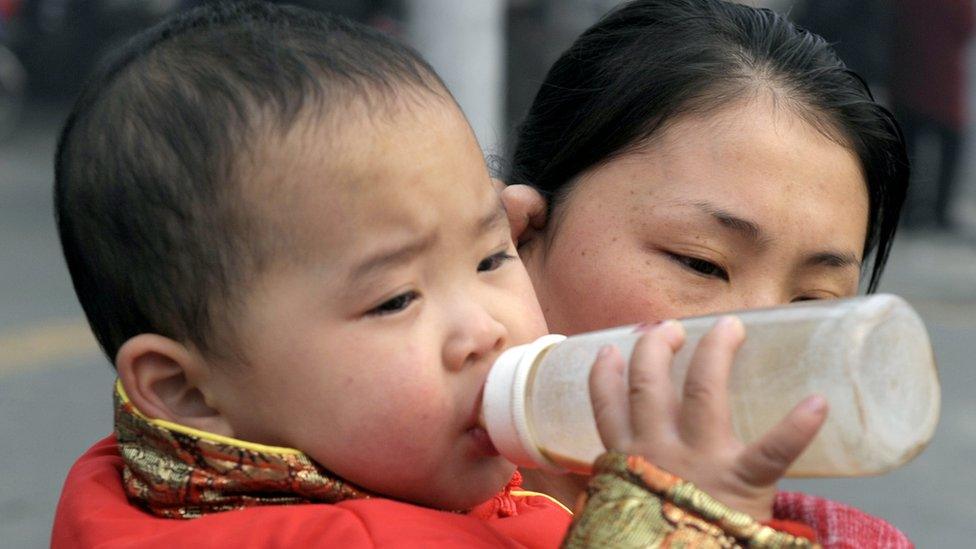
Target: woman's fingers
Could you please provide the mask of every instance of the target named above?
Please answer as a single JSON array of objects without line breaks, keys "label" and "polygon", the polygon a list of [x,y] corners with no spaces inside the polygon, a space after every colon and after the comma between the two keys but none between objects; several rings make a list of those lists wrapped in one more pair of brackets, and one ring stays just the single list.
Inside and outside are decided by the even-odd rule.
[{"label": "woman's fingers", "polygon": [[509,219],[513,241],[520,245],[533,237],[536,231],[545,227],[547,220],[547,207],[545,199],[538,191],[526,185],[510,185],[501,190],[500,196]]},{"label": "woman's fingers", "polygon": [[651,329],[636,342],[630,362],[628,376],[630,411],[630,421],[634,431],[634,438],[643,441],[663,442],[663,437],[673,434],[673,424],[677,398],[670,379],[670,371],[674,355],[684,343],[685,332],[683,326],[677,321],[669,320]]},{"label": "woman's fingers", "polygon": [[607,449],[626,450],[631,446],[632,430],[629,421],[629,403],[627,399],[627,382],[625,376],[625,362],[619,350],[614,346],[604,346],[599,352],[590,374],[589,383],[592,406],[597,427],[601,440]]},{"label": "woman's fingers", "polygon": [[683,440],[692,447],[702,447],[706,445],[725,444],[732,440],[731,416],[728,402],[728,380],[735,354],[745,338],[745,330],[740,320],[733,316],[724,316],[701,340],[693,355],[683,387],[681,408],[678,423],[678,428]]},{"label": "woman's fingers", "polygon": [[760,439],[751,444],[743,451],[739,460],[738,475],[746,482],[754,486],[767,486],[779,480],[789,467],[810,443],[822,425],[827,415],[827,404],[823,397],[811,396],[800,403],[782,420]]}]

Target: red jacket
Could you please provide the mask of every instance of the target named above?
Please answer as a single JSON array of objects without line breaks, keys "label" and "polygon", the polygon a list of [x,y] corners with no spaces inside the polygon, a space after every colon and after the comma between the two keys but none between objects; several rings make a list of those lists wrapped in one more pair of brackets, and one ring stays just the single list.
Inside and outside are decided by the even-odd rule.
[{"label": "red jacket", "polygon": [[[191,520],[158,518],[129,503],[121,481],[122,460],[113,435],[100,441],[82,455],[69,472],[55,516],[51,546],[55,549],[66,547],[137,548],[174,547],[266,547],[270,546],[329,547],[559,547],[570,523],[572,514],[546,495],[516,491],[500,494],[467,514],[443,512],[385,499],[360,499],[331,504],[268,506],[218,513]],[[821,545],[830,548],[913,548],[905,536],[886,522],[844,505],[804,494],[780,493],[775,504],[772,527],[804,537],[813,537],[806,525],[812,526]]]},{"label": "red jacket", "polygon": [[128,503],[121,480],[122,459],[118,453],[113,435],[100,441],[82,456],[69,472],[56,513],[51,548],[97,547],[102,548],[171,548],[192,545],[195,549],[209,547],[378,547],[558,547],[571,521],[571,514],[562,506],[544,495],[517,491],[499,495],[467,514],[439,511],[386,499],[360,499],[331,504],[268,506],[218,513],[191,520],[157,518]]}]

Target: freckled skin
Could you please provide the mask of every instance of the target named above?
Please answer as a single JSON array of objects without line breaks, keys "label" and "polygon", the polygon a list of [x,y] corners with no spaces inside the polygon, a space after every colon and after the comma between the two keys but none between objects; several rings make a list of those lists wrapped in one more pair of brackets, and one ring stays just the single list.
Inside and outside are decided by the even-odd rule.
[{"label": "freckled skin", "polygon": [[[579,176],[568,196],[556,208],[542,233],[519,250],[530,273],[551,332],[569,335],[622,325],[782,304],[801,299],[823,299],[854,295],[859,285],[859,265],[840,268],[809,264],[810,255],[826,251],[844,253],[860,261],[867,228],[868,202],[866,186],[857,157],[787,110],[780,110],[765,96],[750,103],[740,103],[703,117],[684,117],[656,137],[653,143],[609,161]],[[552,494],[570,505],[588,479],[571,475],[556,477],[525,469],[525,487]],[[758,225],[764,238],[763,245],[730,231],[701,209],[702,202]]]},{"label": "freckled skin", "polygon": [[[522,253],[552,332],[572,334],[618,325],[788,303],[800,299],[850,296],[856,293],[860,274],[857,267],[839,268],[806,265],[808,255],[825,250],[848,252],[860,260],[867,227],[868,202],[866,185],[856,156],[792,113],[775,106],[765,97],[703,117],[687,117],[678,121],[648,146],[614,159],[581,175],[567,199],[555,211],[547,233],[523,247]],[[770,242],[763,248],[727,231],[692,205],[704,201],[758,224]],[[721,267],[729,279],[705,275],[676,260],[675,256],[699,259]]]}]

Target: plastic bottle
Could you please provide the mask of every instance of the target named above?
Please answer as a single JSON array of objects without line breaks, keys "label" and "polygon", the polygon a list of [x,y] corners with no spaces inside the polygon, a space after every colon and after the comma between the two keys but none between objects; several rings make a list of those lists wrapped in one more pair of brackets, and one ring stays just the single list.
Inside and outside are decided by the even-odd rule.
[{"label": "plastic bottle", "polygon": [[[729,395],[734,431],[745,443],[760,437],[800,401],[811,394],[823,395],[829,403],[829,416],[815,439],[790,469],[787,476],[863,476],[883,473],[907,462],[923,449],[933,434],[939,415],[940,389],[929,339],[919,315],[900,297],[882,294],[852,299],[804,302],[788,306],[735,313],[745,323],[746,340],[738,353],[730,376]],[[563,471],[589,472],[593,460],[605,451],[597,433],[588,390],[588,375],[600,347],[615,344],[627,360],[641,334],[634,325],[574,336],[548,335],[530,344],[514,347],[499,356],[486,381],[483,404],[485,426],[499,453],[520,466]],[[676,356],[671,371],[676,389],[682,387],[690,358],[700,338],[712,327],[718,316],[682,319],[687,335],[685,345]]]}]

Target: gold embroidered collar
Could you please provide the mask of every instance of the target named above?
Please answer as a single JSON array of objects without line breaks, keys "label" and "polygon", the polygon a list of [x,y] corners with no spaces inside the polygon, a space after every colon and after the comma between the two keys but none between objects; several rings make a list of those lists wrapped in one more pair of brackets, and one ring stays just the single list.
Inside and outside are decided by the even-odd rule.
[{"label": "gold embroidered collar", "polygon": [[167,421],[148,418],[138,411],[128,398],[120,383],[116,380],[114,397],[115,411],[115,429],[119,450],[124,462],[123,479],[128,497],[158,516],[170,518],[194,518],[205,514],[262,505],[314,503],[335,503],[343,500],[371,497],[367,492],[348,483],[322,467],[296,449],[261,445],[197,430]]}]

